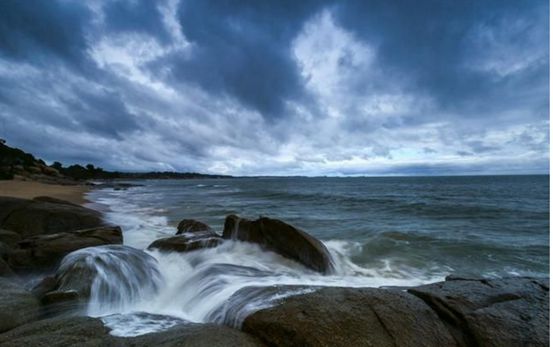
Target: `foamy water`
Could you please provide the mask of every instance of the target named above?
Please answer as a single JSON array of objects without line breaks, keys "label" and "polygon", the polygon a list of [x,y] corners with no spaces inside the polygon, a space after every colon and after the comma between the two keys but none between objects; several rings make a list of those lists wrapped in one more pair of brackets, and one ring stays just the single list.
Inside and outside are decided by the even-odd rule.
[{"label": "foamy water", "polygon": [[[162,209],[145,207],[127,200],[126,191],[107,190],[93,192],[90,197],[96,202],[110,207],[105,216],[109,222],[121,226],[124,232],[124,243],[126,247],[89,249],[78,251],[73,257],[87,257],[87,263],[90,267],[99,268],[99,273],[91,289],[91,299],[87,309],[89,316],[100,317],[115,335],[130,336],[161,330],[186,322],[198,323],[211,322],[239,327],[247,315],[260,309],[271,306],[281,298],[313,291],[318,286],[373,287],[388,286],[410,286],[442,280],[446,273],[435,272],[429,277],[428,272],[408,267],[397,267],[389,262],[381,262],[379,267],[365,267],[355,264],[351,259],[363,249],[358,242],[345,240],[323,240],[331,254],[335,269],[332,275],[322,275],[307,268],[300,264],[251,243],[227,240],[217,247],[183,253],[150,251],[146,250],[147,246],[156,239],[174,235],[177,228],[169,225]],[[235,295],[243,287],[289,285],[304,286],[274,295],[259,293],[246,293],[242,296]],[[136,260],[139,249],[141,255]]]}]

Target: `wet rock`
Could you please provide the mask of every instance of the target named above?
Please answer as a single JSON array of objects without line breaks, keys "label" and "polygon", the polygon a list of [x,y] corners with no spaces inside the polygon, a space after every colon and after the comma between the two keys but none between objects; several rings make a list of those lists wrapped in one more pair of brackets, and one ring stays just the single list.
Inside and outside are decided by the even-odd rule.
[{"label": "wet rock", "polygon": [[24,238],[37,235],[52,234],[102,226],[105,224],[102,220],[99,212],[56,199],[43,197],[33,200],[20,199],[5,197],[0,197],[0,228],[16,232]]},{"label": "wet rock", "polygon": [[0,258],[0,277],[11,277],[15,275],[13,271],[8,264],[4,259]]},{"label": "wet rock", "polygon": [[[411,346],[456,346],[455,341],[434,311],[421,300],[414,296],[401,291],[367,288],[322,288],[314,292],[281,299],[276,306],[260,310],[247,317],[243,323],[242,330],[256,336],[268,345],[277,346]],[[280,289],[275,287],[267,289],[278,293]]]},{"label": "wet rock", "polygon": [[178,230],[176,234],[178,235],[184,233],[208,232],[209,232],[213,231],[212,230],[208,225],[202,222],[190,219],[183,219],[183,220],[179,222],[177,229]]},{"label": "wet rock", "polygon": [[205,248],[212,248],[217,246],[223,242],[223,239],[218,235],[211,231],[201,231],[203,232],[185,233],[168,238],[158,239],[147,247],[151,250],[156,249],[161,251],[184,252]]},{"label": "wet rock", "polygon": [[3,229],[0,229],[0,242],[12,247],[16,245],[21,239],[21,237],[18,233],[11,231]]},{"label": "wet rock", "polygon": [[132,302],[143,298],[156,292],[162,277],[157,268],[157,261],[145,252],[131,247],[120,245],[103,246],[85,248],[68,254],[62,261],[55,275],[56,285],[51,290],[66,291],[75,290],[81,299],[87,299],[91,296],[93,286],[95,289],[95,293],[104,300],[111,303]]},{"label": "wet rock", "polygon": [[461,346],[549,346],[549,279],[521,278],[487,279],[467,279],[456,277],[448,277],[445,282],[436,283],[409,289],[409,293],[416,295],[434,309],[444,321]]},{"label": "wet rock", "polygon": [[88,247],[112,244],[121,244],[123,240],[122,235],[122,230],[118,227],[98,227],[88,229],[44,235],[30,237],[18,242],[17,247],[12,250],[9,256],[9,263],[12,268],[17,271],[27,271],[41,269],[49,269],[57,267],[61,259],[66,255],[76,250]]},{"label": "wet rock", "polygon": [[32,200],[23,199],[8,197],[0,196],[0,228],[5,229],[1,227],[6,219],[8,218],[10,214],[18,209],[24,208],[28,204],[32,203]]},{"label": "wet rock", "polygon": [[87,317],[58,317],[38,321],[23,325],[0,335],[0,346],[4,347],[35,346],[53,347],[72,346],[119,346],[123,344],[117,344],[114,338],[109,335],[109,331],[99,319]]},{"label": "wet rock", "polygon": [[253,221],[240,218],[234,215],[231,215],[226,218],[224,227],[223,238],[228,239],[233,239],[256,243],[272,251],[299,262],[307,267],[319,272],[326,274],[332,272],[333,268],[331,257],[325,245],[320,241],[303,231],[279,220],[263,217]]},{"label": "wet rock", "polygon": [[46,276],[40,280],[32,289],[31,292],[38,298],[40,299],[48,292],[56,290],[56,289],[58,285],[56,278],[53,276]]},{"label": "wet rock", "polygon": [[258,339],[241,331],[227,327],[213,324],[192,324],[174,327],[166,331],[130,338],[120,338],[119,340],[126,346],[147,347],[151,346],[174,347],[185,347],[189,346],[200,347],[256,347],[265,346]]},{"label": "wet rock", "polygon": [[24,325],[0,335],[0,345],[4,347],[35,346],[53,347],[80,346],[147,347],[151,346],[168,347],[190,346],[199,347],[254,347],[263,346],[257,339],[238,330],[212,324],[200,324],[182,325],[160,332],[147,334],[135,337],[118,337],[109,335],[109,328],[105,327],[100,319],[87,317],[55,317]]},{"label": "wet rock", "polygon": [[73,290],[67,291],[51,291],[42,296],[40,301],[42,305],[42,311],[41,315],[44,317],[48,317],[78,312],[82,311],[85,307],[85,304],[77,292]]},{"label": "wet rock", "polygon": [[26,323],[38,319],[39,313],[39,302],[33,295],[18,284],[5,278],[0,278],[0,333],[9,330]]}]

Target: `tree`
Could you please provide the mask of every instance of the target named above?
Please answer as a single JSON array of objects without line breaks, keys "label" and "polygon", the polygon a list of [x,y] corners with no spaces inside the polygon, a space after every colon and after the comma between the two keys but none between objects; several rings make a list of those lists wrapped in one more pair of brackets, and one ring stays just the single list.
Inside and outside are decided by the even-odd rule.
[{"label": "tree", "polygon": [[50,166],[53,168],[59,171],[62,169],[62,164],[60,162],[56,161]]}]

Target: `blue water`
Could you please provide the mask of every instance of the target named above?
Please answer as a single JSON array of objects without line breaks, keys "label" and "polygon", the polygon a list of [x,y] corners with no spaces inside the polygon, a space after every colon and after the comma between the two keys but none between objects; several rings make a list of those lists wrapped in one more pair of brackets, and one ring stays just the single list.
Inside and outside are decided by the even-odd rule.
[{"label": "blue water", "polygon": [[367,269],[386,269],[401,276],[411,273],[428,278],[450,274],[467,276],[544,275],[549,274],[549,176],[477,176],[471,177],[322,178],[253,178],[190,180],[161,180],[133,181],[144,186],[118,191],[108,189],[91,193],[91,199],[109,206],[112,218],[128,230],[125,236],[134,247],[146,247],[149,242],[163,234],[160,230],[174,227],[182,218],[192,218],[206,222],[221,232],[225,216],[232,213],[249,218],[256,218],[262,215],[280,219],[299,227],[322,240],[340,242],[343,251],[353,263]]}]

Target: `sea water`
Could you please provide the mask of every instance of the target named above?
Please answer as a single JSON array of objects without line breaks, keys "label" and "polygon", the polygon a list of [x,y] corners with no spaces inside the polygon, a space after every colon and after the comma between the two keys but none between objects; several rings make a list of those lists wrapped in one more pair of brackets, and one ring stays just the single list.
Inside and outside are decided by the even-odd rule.
[{"label": "sea water", "polygon": [[[128,336],[164,329],[177,324],[210,322],[238,326],[248,314],[271,304],[286,295],[297,295],[321,286],[377,287],[384,286],[410,286],[442,280],[449,274],[468,277],[547,276],[549,269],[549,176],[477,176],[465,177],[325,178],[248,178],[188,180],[148,180],[131,182],[140,185],[124,190],[107,189],[94,190],[87,196],[97,206],[103,206],[107,221],[122,226],[125,246],[143,250],[156,239],[174,235],[179,221],[184,218],[201,220],[221,233],[225,217],[230,214],[253,219],[264,216],[280,219],[300,228],[323,241],[331,253],[336,270],[332,275],[323,276],[293,261],[249,243],[226,240],[220,247],[184,253],[166,253],[147,251],[147,256],[155,258],[155,279],[129,275],[122,280],[135,292],[147,294],[116,302],[111,298],[93,296],[88,309],[89,315],[102,317],[114,334]],[[288,292],[270,296],[247,293],[241,297],[236,294],[243,287],[285,285],[297,285]],[[141,291],[151,281],[155,281],[155,291]]]}]

